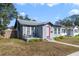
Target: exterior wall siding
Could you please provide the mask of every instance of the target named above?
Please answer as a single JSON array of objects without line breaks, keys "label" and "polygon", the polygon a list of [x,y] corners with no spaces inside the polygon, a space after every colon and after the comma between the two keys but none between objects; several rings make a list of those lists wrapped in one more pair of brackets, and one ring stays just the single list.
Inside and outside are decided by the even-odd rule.
[{"label": "exterior wall siding", "polygon": [[[60,27],[52,27],[53,29],[53,37],[56,37],[68,35],[67,34],[65,30],[65,34],[62,30],[66,28]],[[57,32],[55,35],[55,30],[54,29],[56,28],[57,29],[56,33]],[[58,33],[58,29],[60,28],[60,33]]]},{"label": "exterior wall siding", "polygon": [[16,29],[17,33],[17,37],[20,38],[22,38],[22,27],[18,22],[17,24],[17,28]]},{"label": "exterior wall siding", "polygon": [[[61,27],[61,34],[59,35],[63,36],[67,35],[67,32],[66,28]],[[66,32],[63,32],[63,28],[65,31]]]},{"label": "exterior wall siding", "polygon": [[75,36],[79,34],[79,28],[75,27],[73,30],[73,36]]},{"label": "exterior wall siding", "polygon": [[31,37],[29,38],[34,37],[42,38],[42,26],[39,26],[35,27],[35,34],[33,34],[32,29],[32,27],[29,27],[30,28],[29,33],[28,35],[27,30],[28,27],[27,26],[23,26],[22,29],[23,27],[22,31],[23,33],[22,34],[23,38],[26,36],[30,35]]},{"label": "exterior wall siding", "polygon": [[[32,28],[31,27],[23,26],[22,29],[22,37],[26,39],[26,38],[31,37],[32,37]],[[30,29],[28,29],[28,28],[29,28]],[[29,30],[29,33],[28,31]]]},{"label": "exterior wall siding", "polygon": [[37,26],[35,32],[36,32],[36,36],[40,38],[42,38],[42,26]]}]

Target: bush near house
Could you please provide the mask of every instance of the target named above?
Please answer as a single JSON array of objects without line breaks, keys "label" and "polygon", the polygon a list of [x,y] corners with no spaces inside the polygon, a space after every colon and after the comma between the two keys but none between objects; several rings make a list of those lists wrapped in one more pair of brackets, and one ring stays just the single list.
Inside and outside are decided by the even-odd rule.
[{"label": "bush near house", "polygon": [[39,42],[43,41],[43,39],[30,39],[29,42]]},{"label": "bush near house", "polygon": [[77,36],[73,37],[79,40],[79,35],[75,35]]},{"label": "bush near house", "polygon": [[64,36],[63,38],[59,37],[55,37],[55,40],[66,43],[79,45],[79,35],[75,35],[77,36]]},{"label": "bush near house", "polygon": [[66,38],[63,36],[58,36],[60,37],[56,37],[53,39],[58,40]]}]

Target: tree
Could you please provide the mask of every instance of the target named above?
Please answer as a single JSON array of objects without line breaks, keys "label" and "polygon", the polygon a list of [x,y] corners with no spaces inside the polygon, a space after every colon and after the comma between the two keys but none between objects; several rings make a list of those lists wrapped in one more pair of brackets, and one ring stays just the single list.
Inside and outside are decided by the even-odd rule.
[{"label": "tree", "polygon": [[17,17],[22,20],[24,20],[24,17],[20,15]]},{"label": "tree", "polygon": [[0,24],[0,28],[2,29],[7,27],[7,25],[11,22],[9,21],[17,17],[17,12],[15,6],[11,3],[0,3],[0,22],[4,24]]},{"label": "tree", "polygon": [[62,20],[59,20],[54,23],[57,25],[62,25],[63,20],[62,22]]},{"label": "tree", "polygon": [[11,3],[0,3],[0,30],[2,30],[6,29],[7,25],[11,22],[9,21],[15,18],[17,18],[17,12],[15,6]]},{"label": "tree", "polygon": [[27,16],[29,15],[21,16],[23,15],[19,15],[18,18],[22,20],[32,20]]},{"label": "tree", "polygon": [[29,15],[25,15],[24,20],[32,20],[27,16]]},{"label": "tree", "polygon": [[58,20],[56,23],[56,24],[61,25],[63,25],[67,27],[73,26],[73,22],[71,20],[67,19],[62,19],[64,20]]},{"label": "tree", "polygon": [[74,22],[75,25],[79,26],[79,17],[77,18],[76,19]]},{"label": "tree", "polygon": [[68,27],[73,26],[73,22],[71,20],[65,19],[63,25],[67,26]]}]

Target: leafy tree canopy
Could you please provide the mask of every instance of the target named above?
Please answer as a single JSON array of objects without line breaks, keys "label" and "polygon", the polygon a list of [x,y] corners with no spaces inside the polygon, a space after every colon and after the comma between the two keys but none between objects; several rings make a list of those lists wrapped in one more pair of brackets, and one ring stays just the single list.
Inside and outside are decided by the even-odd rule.
[{"label": "leafy tree canopy", "polygon": [[70,16],[65,18],[66,19],[56,21],[55,24],[67,26],[67,27],[72,26],[79,26],[79,15],[74,15]]},{"label": "leafy tree canopy", "polygon": [[21,15],[17,16],[20,18],[18,19],[25,20],[31,20],[28,16],[28,15],[23,16]]},{"label": "leafy tree canopy", "polygon": [[0,3],[0,29],[6,28],[7,26],[10,22],[10,20],[15,19],[13,18],[17,18],[17,12],[15,6],[11,3]]}]

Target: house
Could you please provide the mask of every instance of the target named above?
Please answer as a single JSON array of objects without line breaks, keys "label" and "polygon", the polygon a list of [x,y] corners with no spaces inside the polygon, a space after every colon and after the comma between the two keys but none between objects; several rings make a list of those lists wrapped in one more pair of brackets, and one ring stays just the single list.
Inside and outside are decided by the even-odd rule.
[{"label": "house", "polygon": [[79,34],[79,28],[76,26],[67,28],[67,27],[56,25],[54,25],[50,22],[44,22],[38,23],[40,22],[29,20],[31,21],[26,20],[22,20],[18,19],[18,21],[17,19],[15,25],[17,34],[16,34],[18,38],[25,39],[36,38],[40,38],[44,39],[51,40],[54,38],[52,37],[64,36],[68,35],[69,36],[74,36]]},{"label": "house", "polygon": [[[39,38],[48,39],[52,39],[53,35],[52,37],[53,33],[52,26],[54,26],[52,23],[48,22],[39,23],[36,21],[32,21],[20,20],[20,19],[16,21],[16,24],[17,36],[19,38],[25,39],[30,38]],[[56,25],[56,27],[57,27],[57,26]]]},{"label": "house", "polygon": [[[53,35],[54,37],[63,36],[74,36],[79,35],[79,27],[77,26],[73,26],[69,27],[61,26],[60,28],[56,27],[58,28],[54,27],[53,26],[54,30],[53,29],[54,33]],[[56,32],[56,33],[55,34],[55,32]]]},{"label": "house", "polygon": [[66,35],[69,36],[74,36],[79,35],[79,27],[77,26],[72,26],[70,27],[65,27],[66,31]]}]

